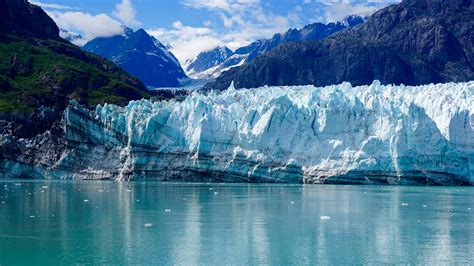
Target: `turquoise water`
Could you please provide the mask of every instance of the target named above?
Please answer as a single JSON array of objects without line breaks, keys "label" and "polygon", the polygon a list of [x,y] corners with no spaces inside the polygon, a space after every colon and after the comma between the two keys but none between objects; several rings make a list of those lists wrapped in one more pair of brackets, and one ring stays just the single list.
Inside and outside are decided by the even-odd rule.
[{"label": "turquoise water", "polygon": [[12,181],[0,183],[0,265],[21,264],[159,264],[193,265],[198,264],[269,264],[278,265],[301,264],[349,264],[377,263],[474,264],[474,188],[349,186],[208,184],[184,184],[97,182],[80,182]]}]

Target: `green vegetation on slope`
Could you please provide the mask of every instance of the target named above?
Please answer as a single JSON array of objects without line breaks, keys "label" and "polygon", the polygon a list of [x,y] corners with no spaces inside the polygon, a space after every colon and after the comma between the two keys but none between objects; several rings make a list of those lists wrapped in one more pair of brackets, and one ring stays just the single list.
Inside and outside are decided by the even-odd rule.
[{"label": "green vegetation on slope", "polygon": [[149,97],[145,87],[141,82],[129,75],[112,63],[100,57],[81,51],[78,47],[61,40],[48,39],[8,35],[0,35],[0,112],[23,111],[31,111],[42,105],[60,109],[65,108],[71,99],[76,99],[82,104],[90,106],[105,102],[122,105],[130,101]]}]

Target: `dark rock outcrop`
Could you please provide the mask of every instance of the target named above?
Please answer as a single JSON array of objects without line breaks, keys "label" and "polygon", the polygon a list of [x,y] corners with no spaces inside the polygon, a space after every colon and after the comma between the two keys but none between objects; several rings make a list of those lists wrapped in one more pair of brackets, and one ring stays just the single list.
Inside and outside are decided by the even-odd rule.
[{"label": "dark rock outcrop", "polygon": [[27,0],[0,0],[0,31],[11,33],[18,35],[25,35],[33,37],[59,39],[59,29],[53,20],[38,6],[30,4]]},{"label": "dark rock outcrop", "polygon": [[378,79],[384,84],[388,83],[415,85],[455,81],[466,81],[474,79],[474,2],[470,0],[406,0],[399,4],[390,6],[376,12],[364,24],[339,32],[324,40],[312,42],[296,42],[283,45],[257,58],[251,63],[224,73],[214,82],[205,87],[216,89],[226,89],[233,80],[237,88],[250,87],[257,87],[265,85],[297,85],[310,84],[321,86],[349,81],[354,85],[371,84],[373,80]]}]

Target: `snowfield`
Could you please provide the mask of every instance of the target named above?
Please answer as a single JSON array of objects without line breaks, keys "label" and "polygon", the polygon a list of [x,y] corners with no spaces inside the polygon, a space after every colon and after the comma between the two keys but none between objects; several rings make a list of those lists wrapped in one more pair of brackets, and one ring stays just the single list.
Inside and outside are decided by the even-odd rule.
[{"label": "snowfield", "polygon": [[52,178],[115,179],[125,180],[136,179],[240,182],[340,183],[369,184],[407,184],[474,185],[474,82],[431,85],[414,87],[404,86],[383,86],[376,80],[371,86],[353,87],[348,83],[320,88],[312,86],[284,87],[267,87],[255,89],[236,90],[232,87],[221,93],[210,92],[206,95],[195,92],[182,102],[153,102],[146,100],[131,102],[126,108],[110,105],[98,106],[94,112],[87,111],[75,102],[66,110],[63,118],[64,136],[67,146],[58,161],[40,171],[37,175]]}]

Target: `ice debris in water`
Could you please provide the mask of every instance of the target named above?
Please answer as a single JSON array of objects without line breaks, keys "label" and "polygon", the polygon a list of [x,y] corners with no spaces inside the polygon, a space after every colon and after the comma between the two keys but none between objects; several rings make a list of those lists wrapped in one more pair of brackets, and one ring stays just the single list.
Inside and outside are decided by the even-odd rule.
[{"label": "ice debris in water", "polygon": [[408,203],[403,203],[400,205],[404,206],[408,206]]},{"label": "ice debris in water", "polygon": [[323,220],[328,220],[332,218],[328,216],[327,216],[321,216],[320,219]]},{"label": "ice debris in water", "polygon": [[171,212],[171,209],[165,209],[165,212]]},{"label": "ice debris in water", "polygon": [[153,226],[153,224],[151,223],[145,223],[144,226],[145,228],[149,228]]}]

